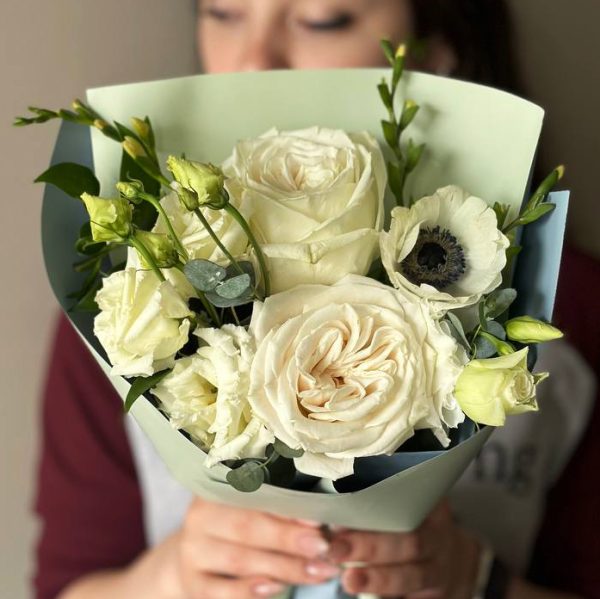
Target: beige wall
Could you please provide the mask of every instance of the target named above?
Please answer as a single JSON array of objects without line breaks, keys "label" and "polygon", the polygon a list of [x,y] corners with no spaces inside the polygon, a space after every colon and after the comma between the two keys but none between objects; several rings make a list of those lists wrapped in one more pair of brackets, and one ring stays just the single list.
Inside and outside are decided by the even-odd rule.
[{"label": "beige wall", "polygon": [[[26,105],[62,106],[91,86],[189,73],[195,69],[191,0],[1,0],[0,7],[0,173],[3,191],[0,207],[0,260],[4,274],[0,297],[0,378],[2,382],[0,430],[0,598],[22,599],[28,596],[25,582],[29,568],[28,556],[35,529],[29,514],[38,425],[38,401],[47,341],[56,309],[43,273],[38,230],[41,188],[30,185],[31,179],[46,167],[56,129],[54,125],[13,131],[9,124],[12,116],[21,113]],[[600,42],[594,26],[600,19],[599,0],[512,0],[522,20],[520,46],[534,97],[549,108],[546,139],[543,153],[549,164],[566,161],[570,168],[569,185],[576,191],[571,228],[579,243],[600,255],[600,236],[595,233],[597,216],[595,178],[600,151],[598,116],[600,72],[598,61]]]},{"label": "beige wall", "polygon": [[35,529],[30,513],[31,495],[38,427],[38,395],[41,384],[47,342],[56,308],[43,271],[39,239],[39,220],[42,188],[29,183],[46,168],[57,128],[56,124],[16,130],[9,126],[13,116],[19,114],[30,104],[52,107],[66,106],[74,96],[82,96],[87,87],[192,73],[196,68],[191,0],[0,0],[0,179],[3,191],[0,201],[0,261],[4,274],[0,288],[0,378],[2,382],[0,424],[0,598],[23,599],[29,596],[26,584],[29,568],[28,556]]},{"label": "beige wall", "polygon": [[598,221],[600,217],[600,197],[598,191],[598,162],[600,158],[600,38],[597,31],[600,20],[600,2],[596,0],[510,0],[518,21],[519,49],[527,86],[531,97],[546,108],[547,115],[541,151],[541,159],[548,168],[560,163],[566,163],[568,171],[564,184],[574,192],[570,215],[569,234],[574,243],[600,258],[600,236],[598,232]]}]

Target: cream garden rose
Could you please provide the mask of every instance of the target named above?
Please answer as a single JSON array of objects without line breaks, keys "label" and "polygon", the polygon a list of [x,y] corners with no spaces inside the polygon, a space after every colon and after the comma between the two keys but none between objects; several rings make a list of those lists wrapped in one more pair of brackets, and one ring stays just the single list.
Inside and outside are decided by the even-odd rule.
[{"label": "cream garden rose", "polygon": [[550,375],[546,373],[532,374],[527,367],[528,347],[515,353],[491,359],[470,361],[457,381],[455,393],[457,400],[465,414],[478,423],[493,426],[504,426],[507,415],[514,415],[538,410],[536,395],[536,386]]},{"label": "cream garden rose", "polygon": [[449,186],[438,190],[434,195],[419,200],[410,208],[398,207],[393,210],[390,231],[381,235],[381,257],[391,282],[395,287],[427,301],[439,313],[449,310],[474,305],[484,295],[496,289],[502,281],[502,271],[506,264],[506,252],[511,242],[498,230],[496,213],[484,201],[455,186]]},{"label": "cream garden rose", "polygon": [[444,445],[448,444],[447,428],[459,425],[464,416],[453,396],[453,389],[467,357],[454,340],[431,315],[426,303],[414,301],[391,288],[365,277],[351,275],[331,286],[307,285],[270,297],[262,304],[256,304],[249,330],[258,343],[251,376],[250,402],[257,416],[273,430],[275,436],[292,448],[302,448],[305,454],[295,462],[298,471],[334,480],[352,474],[354,458],[392,453],[418,429],[430,428]]},{"label": "cream garden rose", "polygon": [[378,233],[383,223],[383,200],[387,179],[384,160],[376,140],[366,133],[348,135],[342,131],[314,127],[309,129],[281,133],[274,129],[257,138],[239,142],[222,168],[229,179],[226,184],[231,197],[249,217],[249,222],[268,259],[272,289],[276,293],[304,283],[332,284],[350,273],[366,274],[378,253]]},{"label": "cream garden rose", "polygon": [[103,280],[103,285],[96,295],[96,300],[100,310],[94,321],[94,332],[107,353],[112,366],[112,374],[131,377],[136,376],[150,376],[155,372],[170,368],[174,365],[176,353],[187,343],[192,314],[186,301],[194,295],[194,291],[181,273],[175,270],[165,271],[168,280],[161,282],[154,272],[131,266],[140,262],[131,251],[127,269],[113,274]]},{"label": "cream garden rose", "polygon": [[195,333],[204,343],[194,355],[177,360],[173,371],[162,380],[152,392],[160,399],[174,428],[185,430],[207,453],[206,465],[211,466],[222,461],[255,457],[263,457],[266,446],[273,441],[273,436],[254,415],[248,402],[249,377],[251,364],[254,354],[254,341],[244,328],[226,325],[219,329],[198,329]]}]

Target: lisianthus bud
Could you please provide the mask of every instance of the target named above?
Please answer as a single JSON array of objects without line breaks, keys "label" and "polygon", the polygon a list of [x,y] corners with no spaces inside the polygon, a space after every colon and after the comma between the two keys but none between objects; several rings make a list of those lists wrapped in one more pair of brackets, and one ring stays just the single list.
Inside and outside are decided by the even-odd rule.
[{"label": "lisianthus bud", "polygon": [[140,119],[136,117],[131,117],[131,123],[132,127],[135,132],[141,139],[145,141],[150,139],[151,133],[151,129],[149,124],[144,120]]},{"label": "lisianthus bud", "polygon": [[[140,241],[153,258],[155,265],[159,268],[172,268],[178,263],[178,253],[171,239],[167,235],[139,230],[135,232],[135,238]],[[152,268],[152,265],[148,264],[143,256],[140,254],[142,265],[146,268]]]},{"label": "lisianthus bud", "polygon": [[544,322],[528,316],[524,316],[508,320],[506,326],[507,336],[512,340],[525,344],[541,343],[558,339],[563,337],[563,333],[555,327]]},{"label": "lisianthus bud", "polygon": [[199,205],[209,205],[216,209],[224,207],[226,205],[228,198],[224,188],[225,177],[221,169],[211,164],[207,164],[191,161],[181,158],[170,156],[167,161],[167,166],[177,182],[181,184],[184,188],[191,190],[197,194]]},{"label": "lisianthus bud", "polygon": [[186,210],[192,212],[199,208],[200,206],[198,195],[195,191],[185,187],[176,181],[171,184],[171,187],[177,194],[182,204]]},{"label": "lisianthus bud", "polygon": [[122,143],[123,149],[134,159],[142,158],[148,156],[144,148],[138,140],[127,135]]},{"label": "lisianthus bud", "polygon": [[139,195],[139,194],[144,192],[144,187],[141,181],[133,181],[131,182],[121,182],[117,183],[116,188],[124,198],[131,200],[135,200]]},{"label": "lisianthus bud", "polygon": [[485,360],[473,360],[465,367],[456,384],[454,395],[461,408],[469,418],[478,423],[493,426],[503,426],[507,415],[519,414],[531,411],[537,411],[536,390],[537,384],[548,377],[547,373],[536,375],[531,374],[527,367],[528,347],[512,354]]},{"label": "lisianthus bud", "polygon": [[99,242],[125,242],[131,233],[132,208],[128,201],[122,198],[108,199],[97,197],[84,193],[81,198],[85,205],[90,217],[91,230],[94,241]]}]

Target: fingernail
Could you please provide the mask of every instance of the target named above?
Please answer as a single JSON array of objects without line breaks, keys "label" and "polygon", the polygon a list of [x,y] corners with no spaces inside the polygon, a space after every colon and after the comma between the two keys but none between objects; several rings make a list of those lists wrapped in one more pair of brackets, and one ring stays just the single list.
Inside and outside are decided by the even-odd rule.
[{"label": "fingernail", "polygon": [[328,555],[331,559],[342,561],[350,555],[351,551],[351,545],[347,541],[340,539],[334,539],[331,544],[330,549]]},{"label": "fingernail", "polygon": [[316,578],[330,579],[335,577],[340,574],[340,568],[326,562],[312,562],[306,565],[306,570],[309,575]]},{"label": "fingernail", "polygon": [[305,535],[298,538],[298,548],[310,557],[316,557],[321,555],[325,555],[328,551],[330,546],[328,542],[320,536],[312,535]]},{"label": "fingernail", "polygon": [[257,595],[261,597],[271,597],[282,593],[285,589],[284,585],[277,583],[260,583],[254,587],[253,592]]}]

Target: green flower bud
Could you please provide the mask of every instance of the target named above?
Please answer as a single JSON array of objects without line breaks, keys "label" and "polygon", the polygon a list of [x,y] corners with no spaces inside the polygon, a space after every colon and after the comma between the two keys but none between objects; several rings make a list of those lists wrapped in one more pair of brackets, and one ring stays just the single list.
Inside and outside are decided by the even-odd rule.
[{"label": "green flower bud", "polygon": [[144,193],[144,187],[141,181],[133,181],[131,182],[121,182],[117,183],[116,187],[117,189],[123,197],[129,200],[134,200],[141,194],[139,193]]},{"label": "green flower bud", "polygon": [[[174,267],[178,262],[179,257],[176,249],[172,241],[167,235],[137,230],[134,236],[145,247],[152,257],[157,267],[161,269]],[[139,253],[141,261],[143,267],[149,269],[153,266],[148,264],[142,255]]]},{"label": "green flower bud", "polygon": [[151,129],[148,123],[144,120],[140,119],[136,117],[132,117],[131,122],[132,128],[135,132],[141,139],[145,141],[150,139],[151,133]]},{"label": "green flower bud", "polygon": [[177,182],[183,187],[196,193],[198,197],[198,205],[208,205],[213,208],[218,209],[223,208],[227,203],[228,197],[224,187],[225,178],[223,172],[217,167],[211,164],[207,164],[191,161],[181,158],[170,156],[167,161],[167,167],[172,174]]},{"label": "green flower bud", "polygon": [[101,119],[95,119],[93,123],[93,126],[100,131],[104,131],[109,125],[105,120]]},{"label": "green flower bud", "polygon": [[99,242],[125,242],[131,233],[132,212],[132,208],[128,200],[122,198],[108,199],[97,197],[84,193],[81,198],[85,205],[90,217],[91,230],[94,241]]},{"label": "green flower bud", "polygon": [[563,334],[559,329],[542,321],[533,318],[528,316],[523,316],[509,320],[506,324],[507,335],[509,339],[525,344],[530,344],[541,343],[562,338]]},{"label": "green flower bud", "polygon": [[181,184],[176,181],[171,184],[171,187],[177,194],[182,204],[188,211],[192,212],[199,208],[200,206],[198,195],[195,191],[182,186]]},{"label": "green flower bud", "polygon": [[531,411],[537,411],[536,388],[539,383],[549,376],[545,373],[534,375],[528,371],[527,364],[528,348],[508,355],[485,360],[474,360],[467,364],[457,381],[454,393],[458,403],[467,416],[477,423],[493,426],[503,426],[507,415],[520,414]]},{"label": "green flower bud", "polygon": [[135,160],[141,158],[147,157],[146,151],[139,141],[127,135],[122,143],[122,147],[129,156]]}]

